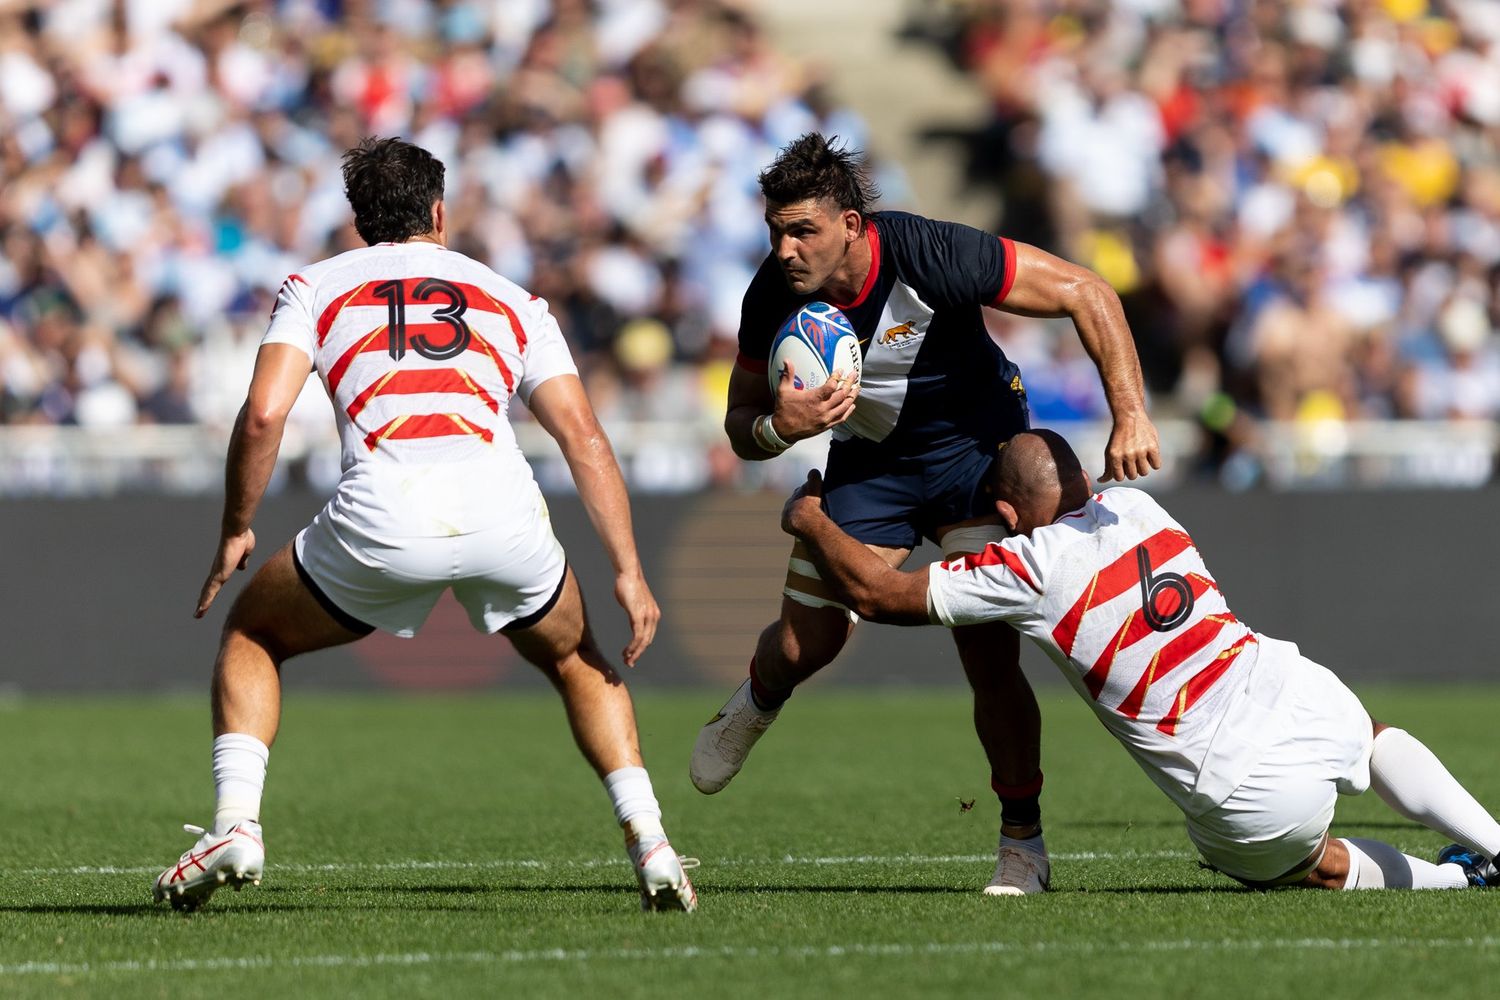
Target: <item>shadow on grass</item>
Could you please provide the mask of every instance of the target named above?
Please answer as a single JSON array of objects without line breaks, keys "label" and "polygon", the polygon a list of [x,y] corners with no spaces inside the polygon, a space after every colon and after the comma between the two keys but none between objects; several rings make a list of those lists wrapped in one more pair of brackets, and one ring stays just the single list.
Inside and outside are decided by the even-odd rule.
[{"label": "shadow on grass", "polygon": [[133,916],[148,913],[159,908],[162,913],[171,913],[170,907],[147,902],[139,904],[95,904],[91,903],[69,904],[18,904],[0,905],[0,913],[51,914],[88,914],[106,916]]},{"label": "shadow on grass", "polygon": [[[1058,830],[1090,829],[1113,830],[1123,832],[1127,830],[1158,828],[1181,829],[1184,820],[1177,818],[1144,821],[1123,819],[1061,820],[1047,826],[1048,833]],[[1419,823],[1398,819],[1386,820],[1349,822],[1334,822],[1337,829],[1354,830],[1396,830],[1419,831],[1428,829]]]},{"label": "shadow on grass", "polygon": [[[262,894],[260,899],[220,905],[211,904],[195,913],[180,913],[161,903],[115,904],[98,903],[0,905],[0,913],[118,917],[150,917],[186,919],[207,915],[217,920],[228,917],[330,910],[326,902],[267,899]],[[631,887],[588,885],[504,885],[413,887],[383,886],[295,890],[283,889],[284,893],[376,893],[393,897],[387,906],[359,905],[360,910],[455,912],[476,910],[472,905],[430,903],[416,906],[402,901],[401,897],[443,895],[505,896],[515,894],[560,894],[616,897],[634,894]],[[702,886],[707,899],[775,895],[838,894],[877,896],[978,896],[980,887],[921,885],[875,887],[844,885],[809,884],[760,886]],[[1250,895],[1262,892],[1234,884],[1201,886],[1127,886],[1054,888],[1049,897],[1073,897],[1093,895],[1124,896]]]},{"label": "shadow on grass", "polygon": [[1257,890],[1235,884],[1216,885],[1198,886],[1114,886],[1095,888],[1055,888],[1049,891],[1049,895],[1058,896],[1115,895],[1190,895],[1213,894],[1241,895],[1262,893],[1270,890]]}]

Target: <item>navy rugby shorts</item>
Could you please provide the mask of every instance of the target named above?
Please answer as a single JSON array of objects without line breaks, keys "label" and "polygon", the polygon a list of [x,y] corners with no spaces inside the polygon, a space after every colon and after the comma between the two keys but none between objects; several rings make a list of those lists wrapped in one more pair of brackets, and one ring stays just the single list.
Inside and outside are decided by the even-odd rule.
[{"label": "navy rugby shorts", "polygon": [[[1008,436],[987,440],[961,440],[935,447],[919,455],[893,455],[879,444],[856,438],[831,443],[825,475],[825,505],[831,519],[855,539],[866,544],[913,549],[942,526],[995,512],[991,475],[999,444]],[[1011,435],[1026,429],[1025,422],[1011,430]]]}]

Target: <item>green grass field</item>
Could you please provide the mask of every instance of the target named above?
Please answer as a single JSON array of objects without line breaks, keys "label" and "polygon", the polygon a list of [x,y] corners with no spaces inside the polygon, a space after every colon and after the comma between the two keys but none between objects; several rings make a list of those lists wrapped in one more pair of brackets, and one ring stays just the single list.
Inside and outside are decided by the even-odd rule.
[{"label": "green grass field", "polygon": [[[1197,867],[1175,811],[1071,696],[1044,690],[1047,839],[1054,858],[1053,893],[1031,899],[985,899],[978,891],[991,873],[997,812],[961,693],[800,693],[731,788],[707,799],[688,785],[685,762],[699,724],[716,709],[724,692],[641,696],[643,743],[675,846],[701,859],[698,914],[642,914],[604,793],[570,745],[558,703],[541,695],[425,699],[295,697],[272,759],[263,818],[270,852],[266,883],[242,893],[222,892],[195,916],[150,903],[149,879],[192,841],[179,824],[211,819],[206,706],[191,701],[20,701],[0,705],[0,997],[63,996],[808,996],[1490,996],[1500,967],[1500,893],[1252,893]],[[1500,806],[1493,734],[1500,689],[1415,688],[1361,691],[1372,711],[1421,735],[1485,803]],[[1428,857],[1444,842],[1367,796],[1341,803],[1336,830],[1384,839]]]}]

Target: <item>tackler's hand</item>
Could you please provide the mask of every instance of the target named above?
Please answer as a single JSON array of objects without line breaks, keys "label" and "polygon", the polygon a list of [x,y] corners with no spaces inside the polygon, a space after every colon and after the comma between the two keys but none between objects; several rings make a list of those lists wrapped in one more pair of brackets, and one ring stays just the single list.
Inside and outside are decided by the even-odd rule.
[{"label": "tackler's hand", "polygon": [[781,521],[782,530],[793,535],[800,535],[812,519],[825,517],[823,509],[823,483],[819,471],[811,470],[805,483],[794,490],[784,506]]}]

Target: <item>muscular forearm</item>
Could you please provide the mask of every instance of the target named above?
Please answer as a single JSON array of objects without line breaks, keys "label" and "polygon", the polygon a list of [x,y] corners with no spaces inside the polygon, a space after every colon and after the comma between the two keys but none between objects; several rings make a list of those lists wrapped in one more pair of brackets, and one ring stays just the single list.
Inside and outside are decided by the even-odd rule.
[{"label": "muscular forearm", "polygon": [[580,496],[616,573],[639,573],[641,568],[633,534],[632,520],[627,492],[620,469],[609,441],[602,428],[595,428],[592,432],[563,449]]},{"label": "muscular forearm", "polygon": [[226,492],[221,532],[226,537],[242,534],[249,529],[274,469],[284,428],[284,419],[254,416],[248,403],[240,410],[230,441],[226,463]]},{"label": "muscular forearm", "polygon": [[1086,351],[1097,367],[1111,412],[1116,419],[1146,412],[1145,393],[1141,367],[1119,297],[1102,279],[1095,278],[1080,285],[1067,303],[1068,311]]},{"label": "muscular forearm", "polygon": [[799,519],[795,526],[795,534],[805,542],[823,580],[849,609],[865,620],[898,625],[923,625],[931,623],[926,609],[925,586],[914,579],[917,574],[907,574],[893,568],[868,547],[845,533],[825,515],[819,514]]}]

